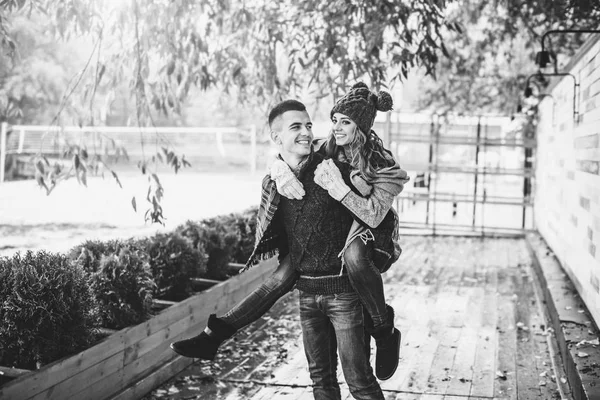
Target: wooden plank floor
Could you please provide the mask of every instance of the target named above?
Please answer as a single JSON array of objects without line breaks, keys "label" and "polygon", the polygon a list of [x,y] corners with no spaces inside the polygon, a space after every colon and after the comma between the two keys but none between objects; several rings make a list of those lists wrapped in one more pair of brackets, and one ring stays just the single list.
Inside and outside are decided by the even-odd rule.
[{"label": "wooden plank floor", "polygon": [[[396,324],[403,334],[399,368],[392,378],[380,383],[387,399],[426,400],[505,400],[542,400],[561,399],[556,381],[565,373],[553,370],[547,327],[534,288],[530,257],[523,239],[491,239],[444,237],[405,237],[402,241],[404,252],[397,264],[384,275],[386,298],[396,311]],[[214,371],[213,379],[225,389],[209,397],[187,391],[187,398],[272,400],[281,399],[313,399],[306,361],[298,332],[300,331],[295,304],[291,303],[285,309],[296,314],[288,319],[281,317],[296,334],[296,340],[284,339],[280,346],[285,349],[285,360],[274,365],[268,357],[257,366],[243,371]],[[352,399],[338,366],[343,399]],[[258,330],[249,336],[261,334]]]}]

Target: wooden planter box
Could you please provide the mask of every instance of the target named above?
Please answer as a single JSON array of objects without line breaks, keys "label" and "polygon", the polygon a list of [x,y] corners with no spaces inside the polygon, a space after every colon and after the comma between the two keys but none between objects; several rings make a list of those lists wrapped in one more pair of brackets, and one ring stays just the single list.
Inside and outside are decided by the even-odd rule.
[{"label": "wooden planter box", "polygon": [[220,315],[244,298],[267,278],[276,267],[276,259],[270,259],[205,291],[167,308],[151,319],[141,324],[121,330],[109,336],[105,340],[82,352],[44,366],[38,370],[26,373],[0,387],[0,399],[12,400],[39,399],[75,400],[138,399],[194,362],[192,359],[179,356],[169,348],[171,342],[200,333],[204,328],[210,314],[214,313]]}]

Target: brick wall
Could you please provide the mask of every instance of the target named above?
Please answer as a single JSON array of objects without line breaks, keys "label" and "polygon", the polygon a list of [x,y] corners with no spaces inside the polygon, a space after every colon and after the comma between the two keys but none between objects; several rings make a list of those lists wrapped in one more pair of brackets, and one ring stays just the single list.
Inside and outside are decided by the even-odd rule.
[{"label": "brick wall", "polygon": [[569,275],[593,316],[597,325],[600,325],[600,179],[599,171],[600,157],[600,35],[593,35],[583,46],[567,67],[559,72],[571,72],[580,85],[575,103],[579,113],[578,123],[573,118],[573,97],[574,83],[571,77],[559,78],[545,91],[553,96],[546,97],[540,105],[541,119],[538,128],[538,147],[536,165],[536,190],[534,212],[536,227],[553,250],[565,270]]}]

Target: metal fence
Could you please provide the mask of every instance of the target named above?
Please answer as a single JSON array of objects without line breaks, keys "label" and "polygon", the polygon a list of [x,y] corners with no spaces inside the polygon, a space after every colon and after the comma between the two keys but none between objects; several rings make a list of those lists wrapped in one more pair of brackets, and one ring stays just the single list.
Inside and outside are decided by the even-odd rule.
[{"label": "metal fence", "polygon": [[[508,117],[484,116],[467,117],[396,113],[388,113],[386,120],[376,121],[375,131],[379,132],[403,168],[409,172],[411,180],[397,199],[395,206],[400,213],[403,230],[431,234],[520,234],[525,230],[534,229],[532,216],[535,139],[524,139]],[[69,143],[97,146],[101,149],[116,145],[125,147],[130,157],[148,156],[164,142],[185,153],[187,159],[214,169],[225,162],[253,171],[267,167],[270,144],[258,141],[255,127],[242,128],[230,127],[198,128],[161,127],[153,128],[119,127],[74,127],[14,126],[3,124],[0,136],[0,165],[5,165],[7,155],[15,155],[22,158],[37,154],[56,155]],[[4,181],[4,169],[0,167],[0,182]]]},{"label": "metal fence", "polygon": [[88,153],[104,155],[119,153],[118,148],[125,149],[128,158],[136,159],[149,158],[166,147],[186,156],[187,160],[193,164],[220,165],[227,163],[240,165],[252,172],[256,171],[259,154],[256,126],[250,126],[246,128],[228,127],[162,127],[144,128],[140,127],[52,126],[10,125],[3,123],[0,128],[0,167],[0,184],[5,180],[5,172],[10,169],[6,161],[11,155],[22,164],[26,163],[32,156],[41,155],[48,157],[61,158],[65,149],[74,144],[87,149]]},{"label": "metal fence", "polygon": [[397,199],[396,207],[400,214],[403,230],[434,234],[520,234],[526,230],[534,228],[532,214],[533,201],[531,189],[534,177],[533,160],[535,140],[525,139],[510,118],[502,116],[447,116],[397,113],[389,115],[385,122],[379,122],[379,128],[403,168],[407,170],[412,179]]}]

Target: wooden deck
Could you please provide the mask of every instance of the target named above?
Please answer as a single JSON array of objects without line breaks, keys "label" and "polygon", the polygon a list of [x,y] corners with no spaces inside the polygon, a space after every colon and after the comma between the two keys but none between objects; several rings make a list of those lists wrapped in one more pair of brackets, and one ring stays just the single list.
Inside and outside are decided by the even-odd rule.
[{"label": "wooden deck", "polygon": [[[396,309],[396,325],[403,332],[400,365],[395,375],[389,380],[380,382],[387,399],[420,400],[480,400],[484,399],[529,400],[562,399],[558,389],[563,389],[564,398],[569,398],[568,390],[560,383],[564,376],[561,365],[554,369],[553,336],[549,330],[537,297],[530,257],[523,239],[489,239],[446,237],[405,237],[402,241],[404,252],[399,262],[384,275],[387,300]],[[278,304],[270,314],[225,345],[215,363],[199,362],[193,365],[180,376],[151,393],[147,398],[213,399],[292,400],[313,398],[303,349],[294,293]],[[339,368],[343,399],[352,399]]]}]

